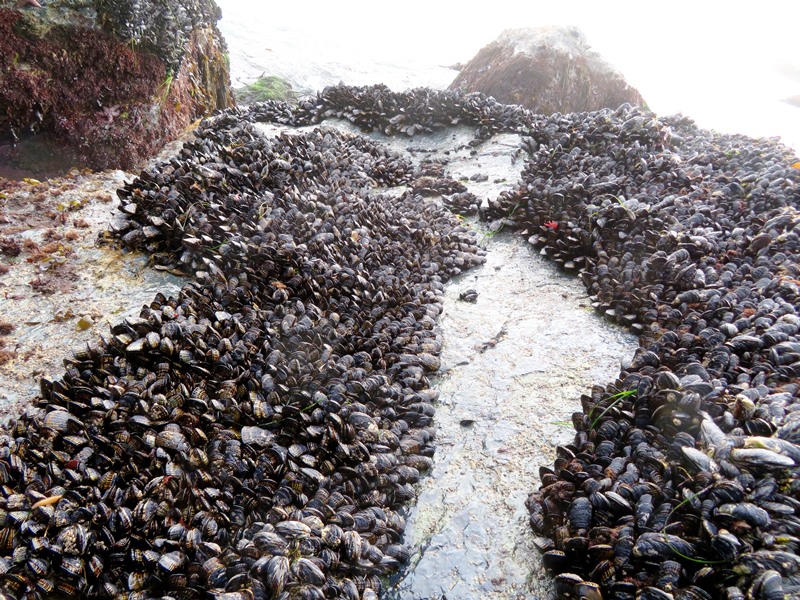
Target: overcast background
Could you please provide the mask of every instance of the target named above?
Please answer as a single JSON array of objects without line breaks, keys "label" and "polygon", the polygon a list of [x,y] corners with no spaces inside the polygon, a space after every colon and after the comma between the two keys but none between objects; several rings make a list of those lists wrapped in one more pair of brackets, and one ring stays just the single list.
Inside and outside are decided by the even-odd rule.
[{"label": "overcast background", "polygon": [[220,25],[229,45],[234,86],[249,82],[262,73],[287,77],[299,90],[315,90],[340,81],[355,84],[385,83],[396,90],[419,86],[446,87],[457,74],[447,66],[468,61],[505,28],[576,25],[583,30],[590,44],[625,76],[658,115],[684,113],[705,128],[760,137],[780,136],[786,144],[800,150],[800,108],[784,101],[793,96],[800,97],[800,5],[793,2],[724,3],[718,2],[561,2],[551,5],[494,0],[477,9],[464,2],[407,0],[401,3],[371,1],[274,3],[261,0],[217,0],[224,14]]}]

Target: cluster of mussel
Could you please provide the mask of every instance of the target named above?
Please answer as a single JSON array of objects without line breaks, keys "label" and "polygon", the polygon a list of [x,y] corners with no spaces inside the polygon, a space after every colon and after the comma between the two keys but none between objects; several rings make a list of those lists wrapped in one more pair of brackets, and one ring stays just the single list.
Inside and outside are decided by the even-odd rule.
[{"label": "cluster of mussel", "polygon": [[800,359],[797,264],[800,182],[795,158],[777,142],[709,133],[682,117],[661,118],[632,106],[581,114],[540,116],[515,107],[500,107],[485,98],[413,91],[387,98],[385,88],[330,88],[298,111],[310,123],[326,117],[345,118],[367,130],[411,134],[458,122],[474,125],[478,139],[499,131],[523,132],[528,161],[520,183],[481,214],[520,232],[560,267],[580,274],[598,312],[641,335],[641,348],[612,385],[594,388],[573,420],[577,432],[573,444],[559,448],[554,466],[541,468],[542,489],[530,497],[531,522],[546,566],[556,572],[557,594],[564,597],[633,599],[780,598],[800,593],[800,517],[798,423]]},{"label": "cluster of mussel", "polygon": [[426,133],[457,125],[475,126],[476,139],[484,139],[496,133],[512,131],[527,132],[537,117],[522,107],[502,104],[490,97],[474,93],[468,94],[461,91],[439,91],[423,88],[394,92],[384,85],[360,87],[340,85],[326,88],[315,96],[300,100],[297,106],[275,101],[263,102],[239,111],[237,116],[250,120],[276,122],[296,126],[317,124],[326,119],[345,119],[367,132],[380,132],[387,135]]},{"label": "cluster of mussel", "polygon": [[553,116],[538,125],[525,144],[530,157],[520,183],[487,211],[487,218],[503,218],[564,269],[579,272],[597,311],[640,334],[640,347],[614,383],[582,397],[583,412],[573,414],[574,442],[558,449],[554,465],[540,470],[543,487],[529,498],[530,518],[545,565],[555,571],[558,593],[565,597],[631,599],[782,598],[800,596],[800,402],[800,314],[798,310],[800,231],[800,172],[791,153],[775,142],[704,132],[682,117],[659,119],[643,110],[624,106],[615,111]]},{"label": "cluster of mussel", "polygon": [[[69,359],[63,380],[42,383],[42,395],[0,441],[0,587],[7,596],[255,599],[276,598],[375,598],[381,591],[381,578],[405,560],[401,506],[414,496],[413,484],[430,463],[434,393],[426,376],[438,368],[441,342],[434,327],[445,279],[483,261],[474,239],[447,211],[423,196],[436,192],[472,200],[430,164],[421,173],[366,138],[324,128],[268,139],[253,129],[254,120],[313,126],[330,117],[345,118],[367,130],[410,135],[460,123],[474,126],[479,139],[500,131],[525,132],[529,160],[521,182],[481,215],[518,229],[561,267],[579,272],[600,312],[641,334],[641,347],[615,383],[583,396],[573,444],[558,448],[554,468],[541,468],[542,488],[530,498],[531,522],[561,597],[634,599],[781,598],[798,592],[800,420],[796,415],[800,361],[797,265],[798,173],[778,144],[709,134],[682,118],[659,119],[637,108],[544,117],[473,94],[337,86],[297,105],[270,102],[225,112],[203,123],[177,156],[136,179],[119,192],[128,223],[114,234],[124,245],[152,252],[154,262],[192,277],[176,299],[159,296],[139,316],[116,325],[103,341]],[[413,190],[392,198],[375,192],[382,184],[413,183]]]},{"label": "cluster of mussel", "polygon": [[415,494],[413,485],[431,462],[434,391],[429,388],[428,374],[438,369],[441,343],[436,327],[444,280],[484,260],[473,233],[437,203],[408,192],[399,197],[381,195],[375,187],[409,181],[411,164],[363,137],[325,128],[268,139],[231,112],[205,122],[177,156],[144,173],[118,192],[127,221],[111,235],[127,247],[148,250],[157,265],[184,272],[191,278],[176,298],[160,295],[138,315],[114,326],[102,341],[75,354],[61,380],[42,383],[41,395],[0,440],[0,589],[6,597],[159,598],[237,600],[343,598],[377,598],[382,576],[397,570],[409,555],[400,542],[405,520],[399,511]]},{"label": "cluster of mussel", "polygon": [[176,73],[189,46],[189,38],[195,29],[214,26],[221,16],[220,8],[211,0],[180,0],[169,2],[150,0],[104,0],[97,3],[96,8],[100,22],[117,37],[127,43],[144,46],[163,60],[172,73]]}]

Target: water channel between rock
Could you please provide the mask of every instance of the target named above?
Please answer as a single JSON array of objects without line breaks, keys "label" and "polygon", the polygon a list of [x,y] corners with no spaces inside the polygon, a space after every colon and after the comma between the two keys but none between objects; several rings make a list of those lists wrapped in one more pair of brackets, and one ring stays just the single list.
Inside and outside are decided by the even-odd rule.
[{"label": "water channel between rock", "polygon": [[[527,495],[539,486],[538,466],[552,463],[556,446],[572,440],[571,413],[580,410],[579,397],[595,383],[606,383],[618,376],[620,359],[632,356],[637,345],[635,337],[601,319],[592,310],[584,288],[576,278],[565,275],[543,259],[521,238],[505,232],[492,234],[482,233],[487,261],[481,268],[465,273],[447,286],[440,325],[444,341],[441,372],[434,384],[441,393],[436,415],[437,443],[433,470],[419,483],[417,504],[409,510],[405,540],[411,551],[411,563],[385,594],[391,600],[448,600],[548,598],[552,595],[551,580],[542,569],[524,503]],[[461,127],[412,138],[371,136],[412,159],[443,160],[448,176],[461,181],[484,202],[517,182],[524,161],[519,157],[519,136],[501,134],[477,146],[470,145],[474,131]],[[459,301],[459,294],[470,287],[479,293],[475,304]],[[349,123],[327,123],[353,132]]]},{"label": "water channel between rock", "polygon": [[[489,241],[486,265],[447,287],[441,324],[445,344],[442,358],[443,372],[436,383],[441,395],[436,415],[437,446],[432,473],[420,483],[417,503],[409,516],[405,542],[414,550],[408,572],[397,584],[391,598],[407,600],[414,598],[548,598],[550,582],[541,567],[524,505],[527,495],[539,486],[538,466],[552,463],[555,446],[572,441],[571,414],[579,409],[578,399],[594,382],[609,382],[618,374],[620,357],[631,355],[636,345],[633,337],[599,319],[591,310],[584,291],[578,281],[557,272],[520,239],[503,234]],[[458,301],[459,293],[468,287],[480,293],[475,304]]]}]

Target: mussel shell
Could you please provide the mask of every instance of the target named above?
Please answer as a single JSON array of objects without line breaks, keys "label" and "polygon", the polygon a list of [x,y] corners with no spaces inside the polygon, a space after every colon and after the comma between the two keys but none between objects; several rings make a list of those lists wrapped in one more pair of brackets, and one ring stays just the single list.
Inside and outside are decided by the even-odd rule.
[{"label": "mussel shell", "polygon": [[43,426],[63,434],[64,433],[72,433],[82,431],[84,427],[82,421],[68,411],[62,410],[53,410],[46,414],[43,421]]}]

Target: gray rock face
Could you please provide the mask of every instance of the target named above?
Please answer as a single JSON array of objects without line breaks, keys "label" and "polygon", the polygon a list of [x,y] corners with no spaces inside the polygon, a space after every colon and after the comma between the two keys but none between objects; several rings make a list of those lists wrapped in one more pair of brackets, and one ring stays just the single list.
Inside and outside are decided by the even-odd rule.
[{"label": "gray rock face", "polygon": [[484,48],[463,68],[449,88],[472,92],[481,92],[494,97],[500,102],[521,105],[540,113],[592,111],[604,108],[616,108],[622,103],[640,104],[644,102],[639,92],[628,84],[623,77],[596,52],[591,49],[583,33],[576,27],[547,28],[505,30],[499,38]]},{"label": "gray rock face", "polygon": [[[500,232],[487,242],[487,264],[447,287],[441,324],[446,342],[442,357],[444,373],[436,385],[441,394],[436,416],[437,446],[432,473],[420,482],[418,501],[407,520],[406,543],[414,549],[409,570],[388,596],[394,600],[429,598],[550,599],[552,577],[543,570],[527,518],[524,489],[538,489],[540,460],[552,460],[555,446],[570,442],[570,415],[579,409],[575,399],[596,381],[613,376],[619,367],[618,358],[629,354],[635,345],[633,338],[587,311],[588,302],[579,282],[558,272],[522,241]],[[458,301],[459,292],[470,286],[480,293],[475,304]]]}]

